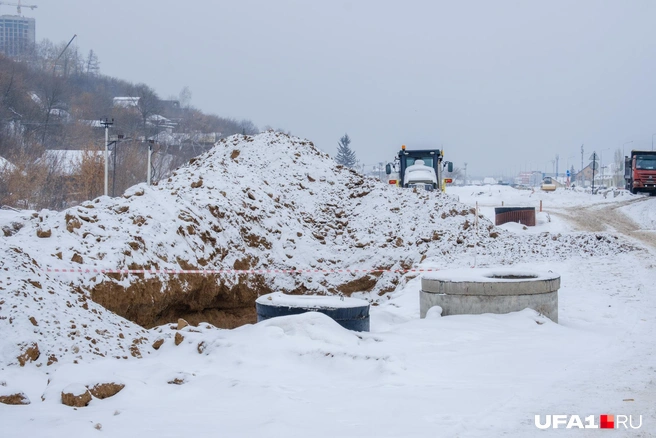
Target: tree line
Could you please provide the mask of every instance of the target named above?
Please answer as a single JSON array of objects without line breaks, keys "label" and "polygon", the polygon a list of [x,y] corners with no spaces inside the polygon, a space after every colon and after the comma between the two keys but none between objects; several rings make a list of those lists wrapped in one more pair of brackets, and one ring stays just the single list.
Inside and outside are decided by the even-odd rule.
[{"label": "tree line", "polygon": [[[239,133],[254,134],[260,131],[250,120],[237,120],[204,113],[191,105],[191,91],[185,86],[178,95],[163,99],[145,83],[136,84],[101,74],[99,57],[91,50],[83,55],[75,45],[66,48],[67,42],[56,44],[44,39],[27,54],[18,59],[11,59],[0,55],[0,158],[0,195],[0,204],[19,208],[48,209],[62,209],[103,194],[104,158],[101,152],[105,146],[104,131],[99,123],[100,119],[114,120],[111,133],[121,137],[112,142],[110,163],[112,167],[110,183],[115,195],[120,195],[127,187],[146,180],[147,151],[149,146],[153,149],[153,182],[193,157],[208,149],[220,138]],[[62,151],[79,151],[73,155],[56,151]],[[114,97],[128,97],[117,103]]]}]

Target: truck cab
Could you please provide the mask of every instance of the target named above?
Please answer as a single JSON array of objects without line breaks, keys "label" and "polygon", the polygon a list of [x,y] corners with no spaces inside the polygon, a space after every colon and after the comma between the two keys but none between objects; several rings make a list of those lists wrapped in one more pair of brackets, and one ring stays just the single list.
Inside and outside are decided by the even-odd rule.
[{"label": "truck cab", "polygon": [[626,188],[634,194],[641,192],[647,192],[652,196],[656,195],[656,151],[637,151],[633,150],[630,157],[625,157],[625,172]]}]

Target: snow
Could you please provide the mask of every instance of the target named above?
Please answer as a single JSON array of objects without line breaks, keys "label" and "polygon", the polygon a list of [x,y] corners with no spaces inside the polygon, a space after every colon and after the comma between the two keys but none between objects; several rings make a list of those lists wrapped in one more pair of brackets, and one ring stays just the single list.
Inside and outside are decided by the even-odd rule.
[{"label": "snow", "polygon": [[411,184],[421,182],[431,182],[436,183],[437,179],[433,168],[426,165],[423,160],[416,160],[413,165],[407,167],[405,171],[404,180],[405,184]]},{"label": "snow", "polygon": [[0,156],[0,172],[8,171],[12,171],[16,168],[15,167],[14,165],[4,158]]},{"label": "snow", "polygon": [[654,213],[654,207],[653,203],[641,202],[643,203],[635,203],[620,207],[621,212],[628,217],[630,217],[632,221],[636,223],[638,229],[642,231],[652,232],[656,231],[656,216]]},{"label": "snow", "polygon": [[423,274],[423,278],[434,280],[442,280],[452,282],[471,282],[476,283],[480,282],[491,283],[507,283],[531,281],[553,280],[559,277],[557,273],[512,269],[481,269],[462,268],[458,269],[450,269]]},{"label": "snow", "polygon": [[87,388],[83,385],[78,383],[74,383],[68,385],[62,389],[62,392],[73,395],[74,396],[80,396],[84,394],[87,390]]},{"label": "snow", "polygon": [[257,298],[256,303],[277,307],[287,307],[315,309],[322,308],[338,309],[339,308],[353,308],[367,306],[368,302],[364,300],[346,297],[330,296],[315,296],[289,295],[278,292],[264,295]]},{"label": "snow", "polygon": [[[652,436],[656,431],[656,343],[656,307],[653,233],[656,222],[656,199],[619,191],[596,195],[562,188],[549,193],[498,186],[447,188],[447,195],[411,191],[360,179],[358,175],[334,167],[319,150],[301,149],[300,140],[270,133],[248,139],[231,137],[157,187],[136,186],[119,199],[101,198],[65,212],[0,211],[2,257],[0,267],[0,381],[3,387],[25,393],[33,403],[25,406],[0,405],[2,436],[157,436],[236,436],[517,437],[536,436],[535,415],[643,415],[642,427],[634,436]],[[212,225],[222,226],[214,248],[230,248],[221,263],[210,261],[206,268],[232,267],[246,253],[260,260],[249,268],[335,270],[329,274],[279,274],[266,277],[273,290],[285,292],[304,284],[308,291],[331,295],[331,289],[354,277],[338,269],[399,269],[406,258],[415,271],[381,274],[378,287],[350,295],[371,302],[371,332],[351,332],[319,312],[287,316],[225,330],[204,322],[177,330],[174,321],[147,330],[96,304],[84,291],[114,280],[106,274],[88,273],[55,274],[44,269],[69,267],[74,253],[85,258],[80,269],[114,269],[130,265],[178,269],[177,258],[197,267],[201,258],[210,259],[211,251],[198,237]],[[508,314],[440,316],[440,309],[431,309],[426,319],[419,319],[420,269],[473,269],[495,272],[559,273],[561,281],[558,325],[530,309]],[[59,392],[70,385],[88,387],[109,381],[126,385],[118,394],[75,410],[60,403]],[[537,226],[510,224],[493,227],[494,207],[503,205],[536,206]],[[17,360],[23,344],[38,342],[41,357],[20,367]],[[270,244],[260,247],[245,246],[239,232],[244,227]],[[342,217],[349,221],[342,231],[327,227]],[[558,430],[553,436],[581,436],[585,432]],[[217,205],[226,217],[214,218],[207,207]],[[175,229],[196,225],[195,234],[177,234]],[[140,277],[128,274],[119,280],[126,287]],[[38,229],[52,231],[50,238],[35,238]],[[164,288],[168,273],[142,275],[161,279]],[[324,239],[309,238],[317,230],[325,231]],[[247,277],[228,276],[227,281],[244,282]],[[139,235],[146,245],[128,245]],[[65,230],[75,217],[81,227]],[[395,237],[402,237],[404,245],[393,246]],[[49,355],[56,355],[58,361],[47,365]],[[189,188],[202,177],[202,187]],[[235,162],[233,150],[241,151]]]},{"label": "snow", "polygon": [[[57,171],[66,175],[70,175],[78,171],[80,165],[84,159],[104,160],[104,151],[100,150],[46,150],[43,157],[50,165],[55,167]],[[111,160],[112,152],[108,150],[108,155]]]}]

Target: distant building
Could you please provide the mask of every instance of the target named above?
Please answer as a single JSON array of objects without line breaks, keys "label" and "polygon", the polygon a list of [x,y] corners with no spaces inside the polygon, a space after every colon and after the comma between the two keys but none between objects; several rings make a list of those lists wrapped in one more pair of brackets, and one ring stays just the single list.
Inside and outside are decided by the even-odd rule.
[{"label": "distant building", "polygon": [[517,184],[524,185],[534,187],[540,185],[542,180],[542,173],[538,171],[527,171],[525,172],[520,172],[518,176],[515,179]]},{"label": "distant building", "polygon": [[113,107],[129,108],[133,108],[138,107],[140,98],[138,97],[114,97],[113,100]]},{"label": "distant building", "polygon": [[489,177],[485,177],[483,180],[483,184],[486,185],[495,185],[497,184],[497,180],[495,178]]},{"label": "distant building", "polygon": [[160,110],[164,116],[170,119],[178,119],[182,116],[180,104],[178,100],[160,100]]},{"label": "distant building", "polygon": [[2,15],[0,18],[0,50],[5,56],[14,58],[19,57],[27,53],[35,45],[35,19],[26,17],[9,15]]},{"label": "distant building", "polygon": [[[591,164],[590,164],[584,168],[580,171],[572,178],[572,182],[580,186],[586,186],[590,185],[592,180],[593,174],[593,170]],[[598,170],[595,170],[595,174],[599,174]]]}]

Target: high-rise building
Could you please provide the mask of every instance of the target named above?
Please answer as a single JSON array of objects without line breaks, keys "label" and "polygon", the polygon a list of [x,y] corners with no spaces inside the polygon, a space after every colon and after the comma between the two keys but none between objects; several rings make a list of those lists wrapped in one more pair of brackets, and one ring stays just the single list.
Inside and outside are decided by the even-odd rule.
[{"label": "high-rise building", "polygon": [[35,42],[35,19],[26,17],[10,15],[2,15],[0,18],[0,52],[9,57],[18,57],[24,54],[32,48]]}]

